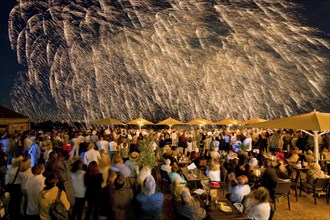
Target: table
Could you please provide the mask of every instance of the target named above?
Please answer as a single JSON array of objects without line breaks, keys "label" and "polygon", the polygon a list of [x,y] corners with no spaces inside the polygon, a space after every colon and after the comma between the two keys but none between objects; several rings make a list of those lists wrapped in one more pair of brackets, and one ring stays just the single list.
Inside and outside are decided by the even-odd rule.
[{"label": "table", "polygon": [[207,212],[210,217],[214,220],[219,219],[243,220],[247,220],[248,218],[246,214],[245,213],[241,213],[231,202],[225,199],[217,199],[218,203],[221,202],[225,203],[226,205],[231,207],[232,211],[233,212],[224,212],[220,210],[217,206],[214,201],[210,202],[210,204],[209,206],[205,205],[205,203],[203,199],[198,196],[197,197],[198,199]]},{"label": "table", "polygon": [[178,165],[182,167],[183,167],[192,163],[192,162],[189,158],[185,158],[185,159],[178,160]]},{"label": "table", "polygon": [[194,173],[189,173],[192,172],[187,169],[189,168],[183,167],[182,166],[181,170],[184,176],[188,183],[189,182],[195,182],[195,188],[197,188],[197,182],[200,181],[204,180],[208,180],[209,178],[203,174],[201,170],[196,168],[193,172]]}]

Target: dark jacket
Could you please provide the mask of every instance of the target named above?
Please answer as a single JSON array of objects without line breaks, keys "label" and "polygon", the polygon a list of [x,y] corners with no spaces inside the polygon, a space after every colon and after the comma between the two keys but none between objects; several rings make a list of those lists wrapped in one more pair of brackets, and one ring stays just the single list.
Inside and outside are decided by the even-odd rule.
[{"label": "dark jacket", "polygon": [[125,187],[120,189],[115,189],[111,192],[110,197],[110,201],[112,213],[115,220],[119,220],[132,219],[134,218],[133,215],[131,203],[134,195],[133,194],[133,190],[130,188]]}]

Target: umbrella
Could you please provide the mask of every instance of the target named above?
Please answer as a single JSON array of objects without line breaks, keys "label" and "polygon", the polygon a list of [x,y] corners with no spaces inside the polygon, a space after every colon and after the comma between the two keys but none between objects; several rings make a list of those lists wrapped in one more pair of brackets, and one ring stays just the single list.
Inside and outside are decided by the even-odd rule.
[{"label": "umbrella", "polygon": [[217,122],[214,122],[214,124],[223,125],[228,125],[239,124],[240,122],[232,118],[226,118],[228,119],[224,119]]},{"label": "umbrella", "polygon": [[[277,119],[263,122],[259,123],[253,124],[253,127],[258,128],[273,128],[300,129],[304,132],[314,137],[314,151],[316,162],[318,162],[319,152],[318,137],[329,131],[330,131],[330,113],[322,113],[314,111],[309,113]],[[313,134],[307,131],[305,130],[312,130]],[[321,133],[318,132],[321,131]]]},{"label": "umbrella", "polygon": [[213,122],[202,118],[198,118],[196,119],[195,119],[186,123],[186,124],[193,125],[199,125],[199,127],[203,126],[204,125],[209,125],[213,124]]},{"label": "umbrella", "polygon": [[91,123],[91,124],[100,125],[123,125],[125,124],[120,121],[115,119],[109,118],[104,118],[106,119],[102,119],[92,122]]},{"label": "umbrella", "polygon": [[140,117],[131,121],[127,122],[127,124],[139,125],[139,129],[141,130],[141,127],[144,125],[153,124],[153,123]]},{"label": "umbrella", "polygon": [[183,124],[183,122],[176,120],[170,117],[156,124],[159,125],[169,125],[171,131],[171,127],[174,125]]},{"label": "umbrella", "polygon": [[258,123],[267,121],[267,120],[260,118],[253,118],[255,119],[251,119],[246,121],[240,122],[240,124],[248,125]]}]

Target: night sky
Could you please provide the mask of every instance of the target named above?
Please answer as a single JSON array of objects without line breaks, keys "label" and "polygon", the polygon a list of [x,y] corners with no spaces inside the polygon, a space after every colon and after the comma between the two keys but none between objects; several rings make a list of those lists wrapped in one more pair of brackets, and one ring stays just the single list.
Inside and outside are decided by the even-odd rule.
[{"label": "night sky", "polygon": [[[8,36],[8,18],[11,8],[16,4],[16,0],[1,0],[0,3],[1,12],[0,15],[0,48],[1,46],[0,55],[0,74],[1,78],[0,83],[0,105],[4,105],[10,108],[10,97],[9,99],[10,92],[14,83],[16,74],[19,70],[25,68],[18,65],[17,61],[16,52],[11,50],[9,41]],[[304,5],[304,10],[300,13],[306,17],[306,23],[311,26],[319,28],[324,33],[326,38],[330,40],[330,0],[296,0],[294,1]]]}]

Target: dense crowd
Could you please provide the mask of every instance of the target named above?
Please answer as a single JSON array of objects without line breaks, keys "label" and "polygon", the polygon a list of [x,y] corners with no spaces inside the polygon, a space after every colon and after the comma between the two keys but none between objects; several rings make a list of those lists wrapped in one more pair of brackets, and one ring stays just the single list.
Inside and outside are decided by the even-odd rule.
[{"label": "dense crowd", "polygon": [[[312,182],[318,177],[325,175],[326,167],[315,163],[313,153],[313,139],[301,132],[290,130],[267,131],[249,130],[223,130],[219,129],[207,130],[151,130],[135,131],[137,130],[119,129],[104,129],[88,131],[78,131],[74,129],[56,130],[50,132],[36,131],[17,132],[3,135],[1,140],[0,165],[1,195],[8,191],[10,195],[8,210],[10,219],[50,219],[49,211],[58,194],[66,210],[70,210],[70,219],[81,219],[84,211],[85,219],[161,219],[164,200],[163,194],[156,191],[156,181],[152,171],[154,164],[142,166],[140,162],[146,155],[141,152],[141,143],[148,138],[152,154],[161,165],[160,169],[168,173],[171,184],[170,188],[176,215],[195,219],[207,218],[206,210],[191,196],[189,185],[180,171],[180,161],[187,158],[208,176],[209,180],[200,182],[200,186],[207,190],[212,182],[222,182],[228,192],[228,199],[233,202],[242,203],[245,196],[251,195],[251,202],[245,207],[249,215],[259,219],[270,214],[269,197],[273,197],[273,190],[278,178],[287,179],[291,177],[294,168],[302,163],[308,163],[312,168],[307,179]],[[328,157],[330,137],[326,134],[318,138],[322,156]],[[87,209],[83,208],[87,202]]]}]

